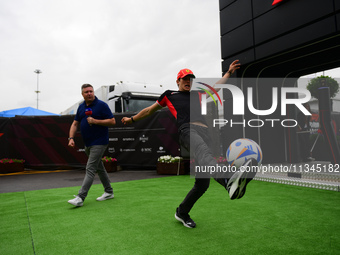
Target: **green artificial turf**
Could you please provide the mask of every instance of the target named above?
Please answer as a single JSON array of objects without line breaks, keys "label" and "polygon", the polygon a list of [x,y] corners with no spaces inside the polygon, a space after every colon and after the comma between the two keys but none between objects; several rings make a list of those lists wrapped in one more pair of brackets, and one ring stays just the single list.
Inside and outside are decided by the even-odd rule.
[{"label": "green artificial turf", "polygon": [[279,184],[254,181],[249,184],[246,195],[242,199],[232,201],[227,198],[227,192],[213,180],[209,189],[193,208],[191,216],[198,225],[194,230],[186,228],[174,218],[175,209],[192,187],[194,180],[188,176],[174,176],[161,178],[113,183],[116,198],[98,203],[95,199],[103,193],[102,185],[93,185],[83,207],[76,208],[66,202],[78,192],[78,187],[0,194],[0,255],[13,254],[59,254],[130,254],[256,254],[340,254],[340,193],[336,192]]}]

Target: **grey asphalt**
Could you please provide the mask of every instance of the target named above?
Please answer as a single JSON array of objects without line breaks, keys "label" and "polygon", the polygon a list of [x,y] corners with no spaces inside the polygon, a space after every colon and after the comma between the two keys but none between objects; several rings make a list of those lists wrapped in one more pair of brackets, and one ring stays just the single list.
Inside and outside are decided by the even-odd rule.
[{"label": "grey asphalt", "polygon": [[[36,190],[49,189],[67,187],[81,186],[85,175],[85,170],[43,171],[34,171],[26,170],[25,172],[12,174],[0,174],[0,193],[18,192]],[[313,162],[296,164],[295,170],[294,174],[299,174],[299,176],[290,176],[298,180],[317,182],[324,184],[327,183],[332,185],[336,185],[340,188],[340,167],[336,168],[333,167],[329,168],[330,162],[319,162],[315,161]],[[154,178],[162,178],[172,175],[161,175],[157,174],[156,170],[123,170],[108,174],[111,182],[120,182],[134,180],[138,180]],[[258,173],[257,177],[266,178],[274,178],[275,179],[286,178],[293,173],[281,172],[272,172],[271,171],[264,173]],[[273,164],[272,166],[278,167],[279,166],[289,168],[292,164],[285,163],[283,164]],[[95,176],[94,184],[101,184],[98,175]],[[313,170],[313,165],[316,169],[319,165],[320,169]],[[322,169],[322,172],[317,171]],[[308,169],[305,168],[309,165]]]},{"label": "grey asphalt", "polygon": [[[63,171],[35,171],[30,173],[30,171],[25,171],[25,173],[0,175],[0,193],[18,192],[36,190],[49,189],[67,187],[81,186],[85,175],[85,170],[67,170]],[[165,177],[170,175],[158,175],[156,170],[124,170],[111,173],[108,173],[111,183],[118,182],[155,178],[160,178]],[[93,184],[99,184],[101,183],[98,176],[96,174],[95,179]]]}]

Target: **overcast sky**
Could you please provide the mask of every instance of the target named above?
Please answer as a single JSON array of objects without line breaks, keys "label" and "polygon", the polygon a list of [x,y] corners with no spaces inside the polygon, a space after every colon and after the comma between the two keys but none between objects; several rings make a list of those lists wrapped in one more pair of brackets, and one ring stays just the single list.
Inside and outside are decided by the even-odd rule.
[{"label": "overcast sky", "polygon": [[100,86],[114,84],[119,81],[143,82],[161,84],[168,88],[176,89],[176,75],[181,68],[191,68],[198,77],[221,77],[221,67],[219,5],[217,0],[96,0],[0,0],[0,53],[0,83],[2,95],[0,102],[0,111],[30,106],[36,108],[37,74],[33,71],[39,68],[42,72],[39,76],[39,109],[55,113],[60,113],[82,99],[80,92],[80,86],[85,83],[91,83],[97,90]]},{"label": "overcast sky", "polygon": [[176,75],[181,68],[191,68],[198,77],[221,77],[221,67],[219,11],[218,1],[196,0],[119,0],[10,0],[12,1],[0,0],[0,31],[1,35],[0,46],[1,53],[0,64],[0,81],[2,96],[0,103],[0,111],[30,106],[36,108],[37,74],[33,71],[39,68],[42,72],[39,76],[39,109],[55,113],[60,113],[81,99],[80,86],[84,83],[91,83],[96,89],[103,85],[114,84],[119,81],[129,81],[162,84],[167,87],[176,89]]}]

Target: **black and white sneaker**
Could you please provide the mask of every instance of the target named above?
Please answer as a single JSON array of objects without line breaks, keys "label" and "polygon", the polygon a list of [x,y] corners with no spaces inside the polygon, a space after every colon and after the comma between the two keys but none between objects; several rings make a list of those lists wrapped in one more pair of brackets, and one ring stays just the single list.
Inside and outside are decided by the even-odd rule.
[{"label": "black and white sneaker", "polygon": [[77,207],[79,207],[83,206],[83,201],[84,203],[83,199],[78,196],[75,196],[75,198],[70,200],[68,200],[68,204],[69,203]]},{"label": "black and white sneaker", "polygon": [[226,187],[227,191],[228,189],[230,200],[239,199],[243,197],[245,193],[247,184],[255,177],[257,170],[256,172],[256,167],[252,167],[257,165],[257,161],[254,159],[250,159],[244,163],[238,170],[238,171],[234,173],[227,183]]},{"label": "black and white sneaker", "polygon": [[196,227],[196,223],[192,220],[188,214],[184,215],[179,213],[178,208],[176,210],[175,217],[178,221],[182,222],[184,226],[190,228],[194,228]]},{"label": "black and white sneaker", "polygon": [[104,194],[96,199],[98,201],[103,201],[105,200],[114,198],[114,194],[112,193],[110,193],[104,192]]}]

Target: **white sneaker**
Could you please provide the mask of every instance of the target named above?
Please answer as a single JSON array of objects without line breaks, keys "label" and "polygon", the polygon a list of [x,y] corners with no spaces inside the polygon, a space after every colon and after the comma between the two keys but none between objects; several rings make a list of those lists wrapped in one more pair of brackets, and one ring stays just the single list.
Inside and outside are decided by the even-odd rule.
[{"label": "white sneaker", "polygon": [[79,196],[75,196],[75,198],[68,201],[68,203],[72,204],[73,205],[78,207],[83,206],[83,201]]},{"label": "white sneaker", "polygon": [[96,199],[98,201],[104,201],[105,200],[114,198],[114,194],[112,193],[108,193],[104,192],[104,194]]},{"label": "white sneaker", "polygon": [[251,167],[257,165],[257,161],[253,159],[250,159],[244,163],[238,170],[238,171],[234,173],[227,183],[226,188],[228,190],[229,194],[231,200],[235,199],[239,199],[243,197],[245,193],[247,184],[255,177],[256,173],[256,171]]}]

